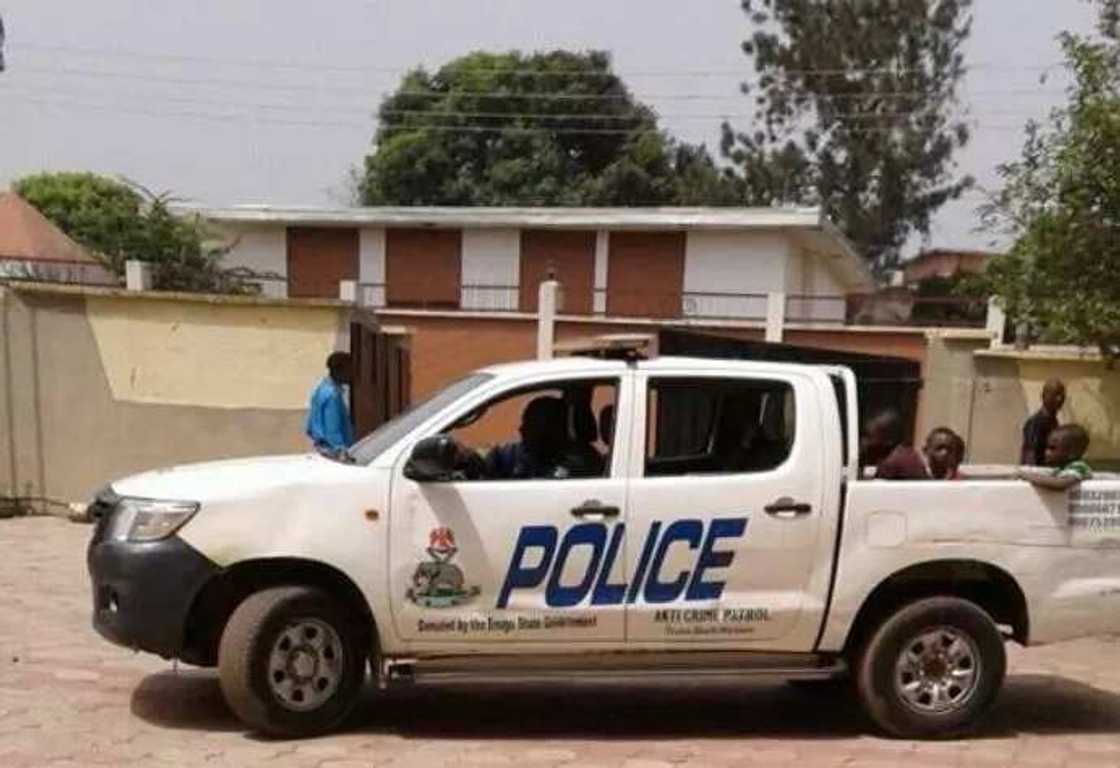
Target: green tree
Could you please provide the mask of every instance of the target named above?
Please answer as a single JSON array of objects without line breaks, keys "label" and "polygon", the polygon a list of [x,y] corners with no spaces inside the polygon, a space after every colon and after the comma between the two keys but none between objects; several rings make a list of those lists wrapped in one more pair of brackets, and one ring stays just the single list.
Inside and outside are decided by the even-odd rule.
[{"label": "green tree", "polygon": [[970,139],[966,123],[954,117],[957,87],[965,70],[962,49],[971,29],[970,0],[741,0],[755,31],[742,49],[753,62],[756,77],[742,89],[755,98],[756,126],[746,131],[723,125],[722,150],[740,173],[748,202],[761,205],[792,203],[821,205],[876,267],[884,269],[897,265],[899,249],[913,232],[928,234],[932,215],[946,202],[958,198],[972,183],[971,177],[956,177],[952,155]]},{"label": "green tree", "polygon": [[1105,39],[1095,40],[1066,33],[1060,38],[1067,63],[1074,77],[1067,104],[1052,111],[1048,127],[1030,122],[1021,158],[998,169],[1005,186],[982,211],[986,224],[1012,233],[1016,239],[1008,253],[992,261],[987,271],[987,288],[998,295],[1014,322],[1027,324],[1042,341],[1098,346],[1111,367],[1120,355],[1120,49],[1105,17],[1102,23]]},{"label": "green tree", "polygon": [[123,275],[126,261],[135,259],[152,263],[154,288],[161,290],[237,293],[251,290],[239,273],[221,268],[221,261],[229,248],[214,245],[216,237],[196,218],[177,217],[169,208],[173,198],[167,193],[155,194],[135,184],[127,184],[90,173],[61,172],[30,175],[13,183],[13,190],[42,213],[71,238],[83,245],[117,275]]},{"label": "green tree", "polygon": [[418,68],[405,76],[398,89],[381,104],[374,151],[366,157],[358,184],[358,200],[365,205],[614,205],[735,204],[737,191],[728,173],[718,167],[706,149],[676,142],[658,129],[655,112],[635,99],[611,68],[607,54],[596,52],[581,54],[558,51],[549,53],[474,53],[455,60],[433,73]]},{"label": "green tree", "polygon": [[35,174],[18,180],[12,185],[13,191],[41,212],[65,233],[105,261],[117,273],[123,273],[123,255],[132,252],[134,241],[138,238],[142,224],[140,212],[143,201],[141,194],[130,186],[92,173],[60,172]]}]

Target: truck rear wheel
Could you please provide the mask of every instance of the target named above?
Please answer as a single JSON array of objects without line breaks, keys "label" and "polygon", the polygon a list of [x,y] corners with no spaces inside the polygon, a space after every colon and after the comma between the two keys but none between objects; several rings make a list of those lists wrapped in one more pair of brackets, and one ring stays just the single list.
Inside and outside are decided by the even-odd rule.
[{"label": "truck rear wheel", "polygon": [[251,594],[233,611],[219,644],[218,663],[221,686],[225,699],[236,715],[254,730],[274,736],[301,737],[322,733],[338,725],[354,709],[364,681],[366,652],[352,618],[333,600],[320,590],[306,587],[277,587]]},{"label": "truck rear wheel", "polygon": [[1002,636],[989,615],[974,603],[954,597],[933,597],[906,605],[888,618],[876,629],[856,659],[855,681],[864,709],[876,724],[890,735],[909,738],[949,737],[970,730],[989,709],[1002,683],[1006,668],[1006,655]]}]

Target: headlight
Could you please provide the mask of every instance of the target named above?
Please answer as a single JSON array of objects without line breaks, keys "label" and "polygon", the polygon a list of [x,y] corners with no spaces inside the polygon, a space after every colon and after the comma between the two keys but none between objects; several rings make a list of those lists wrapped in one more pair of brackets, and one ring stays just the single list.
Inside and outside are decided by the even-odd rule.
[{"label": "headlight", "polygon": [[195,502],[177,501],[168,501],[125,498],[119,502],[113,516],[106,538],[117,541],[149,542],[159,540],[170,536],[189,520],[199,510],[199,504]]}]

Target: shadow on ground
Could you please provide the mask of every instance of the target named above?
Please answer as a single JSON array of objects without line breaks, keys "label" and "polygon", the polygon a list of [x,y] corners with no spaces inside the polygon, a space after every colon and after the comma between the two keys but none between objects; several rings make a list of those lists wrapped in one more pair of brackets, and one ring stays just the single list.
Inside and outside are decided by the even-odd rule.
[{"label": "shadow on ground", "polygon": [[[370,688],[348,725],[349,732],[395,735],[408,738],[483,739],[565,738],[572,739],[770,738],[830,739],[855,737],[872,732],[855,701],[841,692],[813,692],[782,685],[719,687],[653,685],[621,688],[577,684],[545,688],[471,687],[402,689],[381,695]],[[1067,679],[1044,675],[1010,675],[994,709],[977,738],[1004,738],[1023,733],[1038,735],[1120,733],[1120,695]],[[146,677],[133,692],[131,712],[149,723],[170,728],[204,731],[242,731],[242,727],[224,703],[215,672],[163,672]]]}]

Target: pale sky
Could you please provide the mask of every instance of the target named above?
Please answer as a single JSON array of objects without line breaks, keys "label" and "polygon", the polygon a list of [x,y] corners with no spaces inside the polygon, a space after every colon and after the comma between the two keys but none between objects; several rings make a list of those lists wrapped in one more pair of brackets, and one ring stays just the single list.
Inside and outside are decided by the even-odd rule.
[{"label": "pale sky", "polygon": [[[367,153],[375,127],[373,112],[404,71],[418,63],[433,67],[472,50],[602,49],[611,53],[615,68],[639,98],[655,107],[670,133],[717,150],[721,116],[748,126],[749,99],[738,94],[738,84],[751,70],[738,45],[751,31],[737,0],[378,0],[199,0],[171,3],[143,0],[0,0],[7,37],[7,71],[0,73],[0,188],[18,176],[40,170],[89,170],[128,177],[156,191],[172,190],[180,197],[214,205],[262,202],[315,205],[345,203],[348,171]],[[958,156],[960,172],[975,175],[983,187],[995,185],[995,166],[1018,155],[1025,120],[1042,117],[1062,99],[1063,77],[1055,35],[1061,30],[1091,31],[1094,9],[1082,0],[976,0],[963,102],[975,131],[971,145]],[[974,232],[980,192],[939,212],[929,245],[941,247],[986,247],[993,236]],[[1038,78],[1052,67],[1045,85]]]}]

